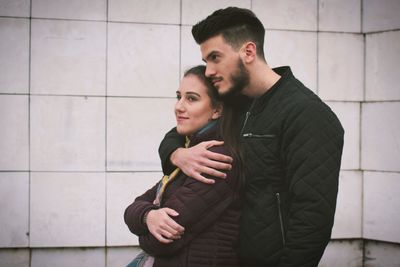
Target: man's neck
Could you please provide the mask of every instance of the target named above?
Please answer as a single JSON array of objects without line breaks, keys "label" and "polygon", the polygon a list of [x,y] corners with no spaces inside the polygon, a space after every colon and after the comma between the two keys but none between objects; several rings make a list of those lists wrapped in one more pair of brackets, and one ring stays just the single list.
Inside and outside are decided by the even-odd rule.
[{"label": "man's neck", "polygon": [[262,95],[266,92],[273,87],[273,85],[282,77],[275,72],[264,62],[259,62],[253,66],[251,66],[249,71],[250,75],[250,82],[248,86],[243,91],[244,94],[251,98],[256,98]]}]

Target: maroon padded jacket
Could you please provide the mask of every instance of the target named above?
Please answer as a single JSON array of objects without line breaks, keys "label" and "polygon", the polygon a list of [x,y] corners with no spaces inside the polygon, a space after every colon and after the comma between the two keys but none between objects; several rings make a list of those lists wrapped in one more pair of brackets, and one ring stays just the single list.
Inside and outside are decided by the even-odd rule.
[{"label": "maroon padded jacket", "polygon": [[[163,196],[161,207],[167,207],[175,210],[180,214],[174,220],[185,228],[185,232],[181,239],[165,244],[161,243],[153,237],[143,222],[143,216],[148,210],[160,208],[152,204],[156,195],[157,185],[135,199],[133,203],[127,207],[124,216],[125,221],[131,232],[139,236],[140,247],[145,251],[155,257],[154,267],[192,267],[215,266],[222,267],[226,266],[233,267],[239,266],[237,252],[241,206],[240,200],[238,175],[233,162],[233,169],[227,173],[226,179],[215,178],[215,184],[210,185],[199,182],[187,176],[182,172],[167,186]],[[216,133],[217,125],[205,132],[191,138],[191,145],[195,145],[203,141],[219,139]],[[227,149],[223,146],[209,148],[214,152],[229,155]]]}]

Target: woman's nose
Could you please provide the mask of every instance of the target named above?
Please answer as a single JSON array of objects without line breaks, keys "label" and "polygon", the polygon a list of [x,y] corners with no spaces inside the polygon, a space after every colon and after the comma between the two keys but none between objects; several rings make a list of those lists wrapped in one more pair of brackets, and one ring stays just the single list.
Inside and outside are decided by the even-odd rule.
[{"label": "woman's nose", "polygon": [[175,111],[179,111],[180,112],[184,111],[184,107],[183,98],[182,98],[178,100],[175,105]]}]

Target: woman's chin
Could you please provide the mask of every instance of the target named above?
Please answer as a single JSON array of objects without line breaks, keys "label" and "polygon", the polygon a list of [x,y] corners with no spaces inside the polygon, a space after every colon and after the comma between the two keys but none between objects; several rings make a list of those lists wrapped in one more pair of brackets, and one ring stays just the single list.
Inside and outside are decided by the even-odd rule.
[{"label": "woman's chin", "polygon": [[182,128],[177,126],[177,129],[176,127],[178,134],[182,135],[189,136],[194,133],[194,132],[187,129],[182,129]]}]

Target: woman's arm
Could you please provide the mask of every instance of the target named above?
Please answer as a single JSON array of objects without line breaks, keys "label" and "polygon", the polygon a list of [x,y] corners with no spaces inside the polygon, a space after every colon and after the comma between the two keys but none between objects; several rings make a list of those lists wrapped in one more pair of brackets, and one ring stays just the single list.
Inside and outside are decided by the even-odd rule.
[{"label": "woman's arm", "polygon": [[158,209],[158,207],[152,203],[155,198],[158,185],[157,184],[147,191],[142,195],[136,198],[134,202],[127,207],[124,213],[124,219],[129,229],[133,234],[141,235],[149,232],[147,226],[143,220],[145,214],[149,211],[153,209]]},{"label": "woman's arm", "polygon": [[[140,246],[148,253],[154,255],[166,255],[174,253],[185,246],[207,227],[213,224],[226,209],[237,199],[238,195],[236,184],[238,182],[236,171],[232,170],[227,173],[227,179],[215,179],[215,184],[211,185],[202,183],[190,178],[186,180],[184,184],[175,191],[173,195],[166,201],[164,206],[172,209],[179,213],[179,216],[173,218],[176,222],[186,228],[182,238],[167,244],[159,242],[152,234],[144,234],[139,237]],[[213,147],[211,150],[217,153],[227,154],[223,147]]]}]

